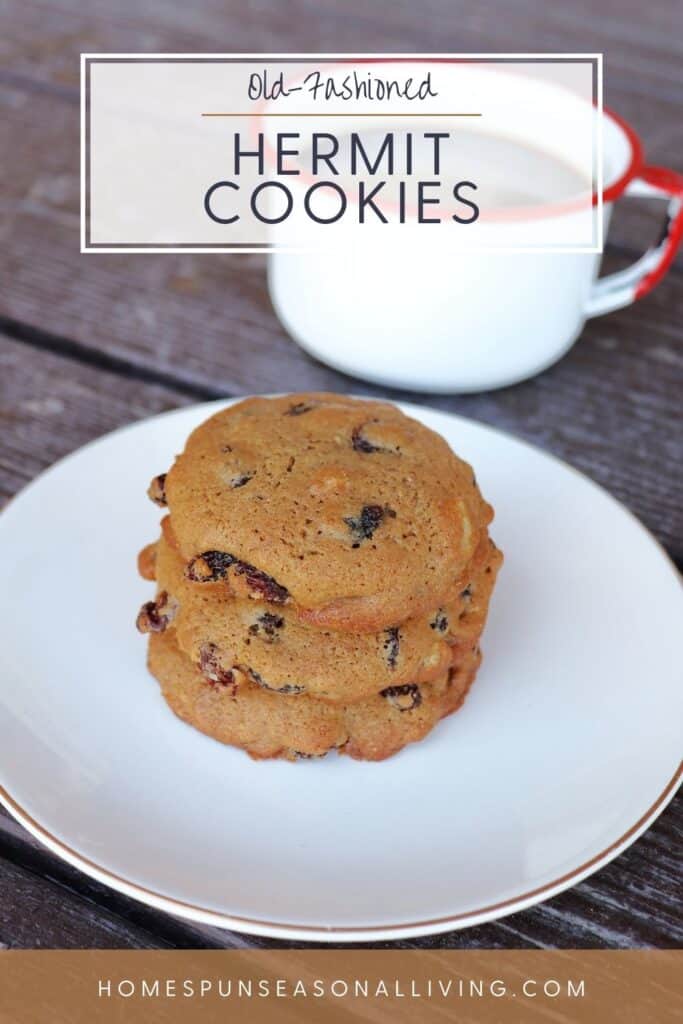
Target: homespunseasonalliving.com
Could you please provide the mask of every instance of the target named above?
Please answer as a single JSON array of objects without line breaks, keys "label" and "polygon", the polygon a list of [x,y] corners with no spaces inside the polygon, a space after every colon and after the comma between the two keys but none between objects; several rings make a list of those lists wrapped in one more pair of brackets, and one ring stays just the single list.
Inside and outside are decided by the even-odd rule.
[{"label": "homespunseasonalliving.com", "polygon": [[516,997],[554,999],[558,998],[583,999],[586,995],[584,979],[527,978],[510,985],[502,978],[458,978],[438,979],[392,978],[366,979],[360,978],[314,979],[198,977],[130,978],[103,978],[98,978],[98,998],[115,1000],[138,999],[162,1000],[177,999],[227,1000],[274,999],[353,999],[362,1000],[423,999],[446,1002],[451,1000]]}]

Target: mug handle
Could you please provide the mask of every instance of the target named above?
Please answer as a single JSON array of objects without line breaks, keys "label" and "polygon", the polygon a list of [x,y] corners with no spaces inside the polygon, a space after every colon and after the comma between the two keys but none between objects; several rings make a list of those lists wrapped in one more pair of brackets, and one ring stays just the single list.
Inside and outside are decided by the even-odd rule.
[{"label": "mug handle", "polygon": [[663,199],[668,201],[666,217],[658,240],[644,255],[628,268],[597,280],[588,298],[585,310],[587,318],[611,312],[629,305],[649,292],[658,284],[668,270],[683,239],[683,175],[665,168],[650,166],[642,169],[639,175],[628,185],[624,195]]}]

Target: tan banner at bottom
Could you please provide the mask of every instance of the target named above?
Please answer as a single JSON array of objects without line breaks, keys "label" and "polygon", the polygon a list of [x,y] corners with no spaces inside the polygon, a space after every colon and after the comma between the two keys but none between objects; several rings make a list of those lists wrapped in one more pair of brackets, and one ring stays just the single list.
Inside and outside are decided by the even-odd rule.
[{"label": "tan banner at bottom", "polygon": [[468,1022],[575,1024],[615,1021],[656,1024],[682,1020],[681,977],[683,973],[683,951],[506,951],[334,950],[162,951],[8,951],[0,953],[0,1021],[15,1024],[126,1022],[248,1021],[257,1024],[314,1022],[318,1024],[382,1024]]}]

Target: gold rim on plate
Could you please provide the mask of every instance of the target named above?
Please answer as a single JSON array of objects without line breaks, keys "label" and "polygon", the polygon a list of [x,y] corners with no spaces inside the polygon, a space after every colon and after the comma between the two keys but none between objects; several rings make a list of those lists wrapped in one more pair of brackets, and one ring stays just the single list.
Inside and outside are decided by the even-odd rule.
[{"label": "gold rim on plate", "polygon": [[638,834],[651,824],[672,798],[683,778],[683,761],[662,792],[638,820],[613,843],[578,867],[550,882],[514,897],[455,915],[397,924],[333,927],[291,924],[284,922],[271,922],[226,914],[167,896],[122,877],[86,857],[56,837],[27,812],[4,788],[0,786],[0,801],[15,819],[46,846],[69,863],[113,888],[153,906],[185,918],[248,933],[276,937],[285,933],[294,933],[297,937],[336,936],[352,941],[360,934],[382,938],[391,932],[397,935],[424,930],[447,931],[449,925],[462,928],[467,920],[480,922],[540,902],[544,894],[557,894],[599,865],[605,863],[636,839]]}]

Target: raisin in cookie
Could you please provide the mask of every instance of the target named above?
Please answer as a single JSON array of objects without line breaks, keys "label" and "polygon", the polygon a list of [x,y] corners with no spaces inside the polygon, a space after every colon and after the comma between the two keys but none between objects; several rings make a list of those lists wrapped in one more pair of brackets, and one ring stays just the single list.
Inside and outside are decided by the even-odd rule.
[{"label": "raisin in cookie", "polygon": [[315,627],[375,633],[428,611],[447,599],[475,553],[493,513],[477,488],[471,468],[454,454],[443,438],[389,404],[353,399],[334,394],[314,393],[272,398],[252,398],[222,410],[195,430],[169,472],[153,480],[150,493],[155,502],[168,508],[189,579],[198,586],[219,580],[236,597],[247,597],[274,607],[292,606]]},{"label": "raisin in cookie", "polygon": [[223,679],[210,672],[206,675],[180,651],[172,628],[165,632],[150,635],[149,668],[160,684],[163,696],[176,715],[199,730],[219,741],[242,748],[254,758],[284,758],[292,760],[322,756],[333,748],[356,759],[379,761],[387,758],[408,744],[422,739],[441,718],[460,707],[477,670],[479,659],[478,650],[463,654],[460,664],[431,684],[393,687],[381,694],[352,705],[330,704],[305,695],[290,699],[265,691],[238,671]]},{"label": "raisin in cookie", "polygon": [[[316,698],[350,704],[390,687],[429,682],[443,675],[451,666],[455,651],[471,648],[479,640],[500,557],[492,543],[486,538],[471,561],[467,578],[458,584],[449,600],[434,610],[377,633],[355,634],[318,629],[301,620],[290,606],[272,607],[229,596],[218,582],[198,588],[185,578],[183,561],[175,547],[168,519],[154,556],[146,555],[145,562],[153,560],[161,603],[156,619],[163,621],[171,606],[178,645],[197,665],[212,663],[218,672],[241,670],[266,689],[290,696],[305,692]],[[143,628],[150,622],[149,606],[145,606]]]}]

